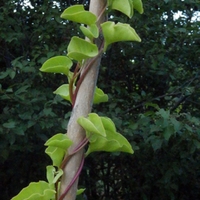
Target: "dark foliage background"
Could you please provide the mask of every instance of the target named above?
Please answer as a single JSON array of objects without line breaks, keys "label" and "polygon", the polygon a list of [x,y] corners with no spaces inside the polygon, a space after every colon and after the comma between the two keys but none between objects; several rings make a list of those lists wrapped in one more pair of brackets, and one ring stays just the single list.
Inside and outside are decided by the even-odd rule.
[{"label": "dark foliage background", "polygon": [[[115,22],[119,21],[129,23],[134,27],[142,39],[141,43],[126,42],[113,44],[103,57],[98,84],[109,96],[109,102],[94,106],[94,110],[102,115],[106,115],[114,120],[119,131],[129,139],[135,151],[134,155],[121,154],[95,153],[87,158],[80,180],[80,185],[86,188],[85,194],[89,200],[98,199],[148,200],[189,199],[198,199],[200,195],[200,59],[200,41],[200,18],[197,14],[200,7],[199,0],[187,0],[181,1],[173,0],[143,0],[145,13],[141,16],[136,12],[131,20],[117,12],[111,13]],[[69,104],[53,94],[54,90],[67,80],[63,75],[43,74],[38,70],[46,59],[56,55],[66,55],[66,49],[72,35],[79,35],[78,25],[64,21],[59,17],[62,11],[71,4],[83,3],[88,8],[89,1],[67,1],[31,0],[31,6],[22,1],[8,0],[0,3],[0,111],[0,163],[1,167],[0,178],[1,182],[0,187],[1,198],[6,200],[15,195],[32,181],[45,180],[45,166],[51,162],[44,152],[44,142],[54,134],[60,132],[65,132],[71,109]],[[175,18],[176,12],[180,12],[179,16]]]}]

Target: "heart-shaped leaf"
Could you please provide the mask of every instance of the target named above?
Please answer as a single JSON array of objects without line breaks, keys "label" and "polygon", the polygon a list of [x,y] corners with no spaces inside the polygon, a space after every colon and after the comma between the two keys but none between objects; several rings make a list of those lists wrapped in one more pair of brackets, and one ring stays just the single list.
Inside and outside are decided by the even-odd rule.
[{"label": "heart-shaped leaf", "polygon": [[45,146],[48,146],[45,151],[46,154],[49,155],[53,162],[53,165],[59,167],[65,154],[67,150],[72,144],[73,142],[68,138],[66,134],[58,133],[49,139],[45,144]]},{"label": "heart-shaped leaf", "polygon": [[107,102],[108,100],[108,95],[105,94],[100,88],[96,87],[94,95],[93,103],[96,104],[102,103],[103,102]]},{"label": "heart-shaped leaf", "polygon": [[71,40],[68,47],[68,56],[71,58],[80,62],[81,61],[88,58],[95,57],[98,53],[98,49],[96,45],[89,42],[85,40],[78,37],[74,36]]},{"label": "heart-shaped leaf", "polygon": [[47,146],[52,146],[60,148],[66,151],[68,147],[70,147],[71,146],[73,142],[68,138],[66,134],[60,133],[57,134],[53,136],[48,140],[46,142],[44,145]]},{"label": "heart-shaped leaf", "polygon": [[90,120],[90,121],[97,129],[100,134],[101,135],[105,136],[106,135],[104,127],[102,122],[101,117],[100,117],[95,113],[90,113],[88,116],[88,120]]},{"label": "heart-shaped leaf", "polygon": [[124,137],[120,134],[116,132],[116,133],[108,131],[106,131],[106,137],[105,137],[98,135],[93,134],[93,135],[89,137],[89,140],[90,144],[88,149],[86,153],[86,155],[88,155],[93,152],[99,151],[114,152],[118,151],[130,153],[132,154],[133,152],[133,150],[130,144],[125,137]]},{"label": "heart-shaped leaf", "polygon": [[40,69],[40,71],[44,72],[57,73],[62,73],[66,75],[67,77],[70,68],[72,65],[73,64],[71,60],[66,56],[58,56],[51,58],[46,61],[42,66]]},{"label": "heart-shaped leaf", "polygon": [[19,194],[11,199],[12,200],[37,200],[35,199],[41,200],[45,200],[54,199],[54,196],[56,192],[54,189],[54,188],[53,184],[50,184],[44,181],[41,181],[37,182],[33,182],[28,185],[28,186],[21,190]]},{"label": "heart-shaped leaf", "polygon": [[51,165],[52,166],[47,166],[46,169],[46,175],[48,182],[49,183],[53,183],[54,177],[54,175],[56,171],[55,167]]},{"label": "heart-shaped leaf", "polygon": [[80,188],[82,189],[78,189],[76,193],[76,195],[78,195],[82,194],[85,190],[85,188]]},{"label": "heart-shaped leaf", "polygon": [[52,184],[55,184],[58,180],[63,174],[63,170],[59,168],[57,172],[55,167],[51,165],[52,166],[47,166],[46,169],[46,174],[48,182]]},{"label": "heart-shaped leaf", "polygon": [[58,168],[60,166],[64,156],[66,152],[66,151],[63,150],[63,149],[56,147],[52,146],[48,146],[45,151],[45,152],[51,159],[53,163],[53,166],[57,166]]},{"label": "heart-shaped leaf", "polygon": [[69,93],[69,84],[64,84],[62,85],[53,92],[53,93],[61,96],[62,98],[71,102],[70,96]]},{"label": "heart-shaped leaf", "polygon": [[131,28],[129,24],[118,23],[116,24],[113,22],[107,21],[109,22],[106,22],[101,25],[105,41],[104,51],[106,50],[108,45],[115,42],[124,41],[136,41],[140,42],[141,40],[140,38],[132,27]]},{"label": "heart-shaped leaf", "polygon": [[108,131],[116,133],[116,128],[114,123],[110,118],[106,117],[101,117],[101,119],[105,129]]},{"label": "heart-shaped leaf", "polygon": [[119,11],[123,13],[129,17],[130,19],[133,15],[133,5],[131,1],[132,0],[108,0],[108,6],[112,9],[118,10]]},{"label": "heart-shaped leaf", "polygon": [[144,12],[143,7],[142,1],[140,0],[122,0],[124,1],[120,0],[108,0],[108,5],[110,9],[114,9],[119,11],[123,13],[129,17],[130,19],[133,15],[133,9],[137,10],[141,15]]},{"label": "heart-shaped leaf", "polygon": [[95,23],[97,19],[96,15],[94,15],[94,14],[90,12],[85,10],[83,6],[84,5],[73,5],[75,6],[71,6],[64,10],[65,11],[61,14],[61,18],[62,18],[73,21],[79,23],[83,24],[90,25]]},{"label": "heart-shaped leaf", "polygon": [[141,14],[144,12],[143,7],[143,5],[142,0],[131,0],[133,5],[133,8],[139,12]]},{"label": "heart-shaped leaf", "polygon": [[78,118],[78,122],[86,131],[86,135],[90,143],[89,147],[86,153],[86,155],[90,154],[91,152],[98,151],[105,151],[109,152],[120,151],[129,153],[133,153],[133,150],[130,144],[127,140],[127,139],[117,132],[115,126],[113,122],[110,118],[104,117],[100,117],[95,113],[90,113],[88,117],[87,118],[83,117]]},{"label": "heart-shaped leaf", "polygon": [[106,136],[105,130],[102,123],[101,118],[95,113],[90,113],[88,117],[89,118],[81,117],[76,121],[86,130],[86,134],[88,134],[88,136],[92,133]]},{"label": "heart-shaped leaf", "polygon": [[93,25],[88,26],[90,27],[80,26],[80,28],[84,35],[90,39],[92,42],[93,38],[98,38],[99,34],[98,28],[96,24],[91,24]]}]

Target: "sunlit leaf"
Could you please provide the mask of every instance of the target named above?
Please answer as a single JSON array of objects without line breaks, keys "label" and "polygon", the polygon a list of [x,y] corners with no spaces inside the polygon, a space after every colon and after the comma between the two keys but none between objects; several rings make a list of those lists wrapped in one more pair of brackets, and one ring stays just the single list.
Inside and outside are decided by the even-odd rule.
[{"label": "sunlit leaf", "polygon": [[35,199],[42,200],[47,200],[54,199],[54,196],[56,192],[53,187],[53,185],[48,183],[44,181],[40,181],[38,182],[33,182],[28,185],[28,186],[21,190],[19,194],[11,199],[12,200],[37,200]]},{"label": "sunlit leaf", "polygon": [[116,128],[114,123],[110,118],[106,117],[101,117],[101,119],[105,129],[111,132],[117,133],[116,132]]},{"label": "sunlit leaf", "polygon": [[88,116],[88,120],[91,120],[89,121],[93,123],[93,124],[97,129],[100,134],[101,132],[100,136],[101,135],[105,136],[105,129],[102,122],[101,117],[100,117],[95,113],[90,113]]},{"label": "sunlit leaf", "polygon": [[68,75],[69,70],[73,63],[72,62],[67,56],[57,56],[49,59],[45,62],[44,63],[40,69],[40,71],[44,72],[57,73],[62,73],[66,75]]},{"label": "sunlit leaf", "polygon": [[91,24],[93,25],[88,26],[90,27],[80,26],[80,28],[84,35],[90,39],[91,40],[94,38],[98,38],[99,34],[98,28],[96,24]]},{"label": "sunlit leaf", "polygon": [[85,190],[86,189],[80,188],[82,189],[78,189],[76,195],[78,195],[82,194]]},{"label": "sunlit leaf", "polygon": [[137,10],[141,15],[144,12],[143,7],[142,1],[140,0],[122,0],[124,1],[120,0],[108,0],[108,7],[109,5],[110,9],[114,9],[119,11],[126,15],[130,18],[133,16],[133,9]]},{"label": "sunlit leaf", "polygon": [[45,152],[51,159],[53,163],[53,166],[57,166],[58,168],[60,166],[62,161],[65,154],[65,151],[63,149],[56,147],[52,146],[48,146],[45,151]]},{"label": "sunlit leaf", "polygon": [[102,123],[101,118],[95,113],[90,113],[88,117],[89,118],[81,117],[76,121],[90,134],[91,133],[102,135],[106,136],[104,135],[106,135],[105,130]]},{"label": "sunlit leaf", "polygon": [[133,15],[133,5],[131,1],[132,0],[108,0],[108,6],[112,9],[118,10],[119,11],[123,13],[129,17],[130,19]]},{"label": "sunlit leaf", "polygon": [[133,8],[139,12],[141,14],[144,12],[143,7],[143,5],[142,0],[131,0],[133,5]]},{"label": "sunlit leaf", "polygon": [[109,22],[106,22],[101,25],[105,41],[104,51],[105,50],[106,50],[109,44],[110,44],[121,41],[136,41],[140,42],[141,40],[140,38],[132,27],[128,24],[119,23],[115,24],[114,22],[107,21]]},{"label": "sunlit leaf", "polygon": [[49,183],[55,184],[58,180],[63,174],[63,170],[59,168],[57,171],[55,167],[51,165],[52,166],[47,166],[46,169],[47,179]]},{"label": "sunlit leaf", "polygon": [[63,174],[63,170],[60,168],[56,171],[55,176],[53,182],[55,184]]},{"label": "sunlit leaf", "polygon": [[53,136],[48,140],[46,141],[45,146],[52,146],[60,148],[64,150],[65,150],[70,146],[71,146],[73,142],[69,139],[67,135],[62,133],[59,133]]},{"label": "sunlit leaf", "polygon": [[86,153],[87,155],[93,152],[98,151],[114,152],[118,151],[130,153],[132,154],[133,152],[133,150],[130,144],[125,137],[124,137],[120,134],[116,132],[114,133],[115,132],[106,131],[106,135],[105,137],[98,135],[93,134],[89,139],[90,144],[88,149]]},{"label": "sunlit leaf", "polygon": [[107,102],[108,100],[108,95],[105,94],[102,90],[97,87],[96,87],[94,95],[93,103],[96,104],[104,102]]},{"label": "sunlit leaf", "polygon": [[95,57],[98,53],[98,49],[96,45],[89,42],[85,40],[78,37],[74,36],[71,40],[68,47],[68,56],[73,59],[78,61],[82,61],[83,59],[92,58],[90,57]]},{"label": "sunlit leaf", "polygon": [[64,84],[62,85],[53,92],[55,94],[59,95],[64,99],[70,101],[71,101],[69,93],[69,84]]},{"label": "sunlit leaf", "polygon": [[46,169],[46,175],[48,182],[49,183],[53,183],[54,177],[54,175],[56,171],[55,167],[51,165],[52,166],[47,166]]},{"label": "sunlit leaf", "polygon": [[64,10],[65,11],[61,14],[61,18],[62,18],[73,21],[79,23],[83,24],[90,25],[95,23],[97,18],[94,14],[90,12],[85,10],[83,5],[73,5],[75,6],[71,6]]},{"label": "sunlit leaf", "polygon": [[[100,117],[96,114],[91,112],[87,118],[83,117],[78,118],[78,123],[86,130],[86,134],[89,140],[90,144],[88,149],[86,153],[86,155],[90,154],[91,152],[100,151],[112,152],[119,151],[130,153],[133,153],[133,150],[130,144],[127,140],[127,139],[117,132],[114,124],[111,119],[110,119],[106,117]],[[105,134],[100,134],[100,133],[104,133]]]},{"label": "sunlit leaf", "polygon": [[68,138],[66,134],[63,134],[59,133],[50,138],[45,144],[45,146],[48,146],[45,151],[46,154],[49,155],[53,162],[53,165],[59,167],[66,152],[68,148],[72,145],[72,141]]}]

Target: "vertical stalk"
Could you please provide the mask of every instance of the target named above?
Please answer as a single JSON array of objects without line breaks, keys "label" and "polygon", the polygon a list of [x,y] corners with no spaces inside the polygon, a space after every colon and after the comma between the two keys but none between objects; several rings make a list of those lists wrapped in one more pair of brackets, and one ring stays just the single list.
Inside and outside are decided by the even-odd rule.
[{"label": "vertical stalk", "polygon": [[[78,91],[75,102],[72,112],[71,117],[68,124],[67,133],[68,137],[73,141],[73,145],[67,150],[70,155],[77,146],[85,137],[85,132],[81,126],[77,123],[77,119],[82,116],[87,116],[91,112],[93,101],[94,92],[98,75],[99,67],[101,59],[101,53],[96,58],[83,80]],[[66,188],[67,188],[71,181],[76,175],[77,171],[78,171],[83,157],[84,150],[82,149],[74,155],[73,155],[67,164],[64,169],[64,173],[62,177],[60,191],[60,197],[64,192]],[[102,12],[106,6],[107,0],[90,0],[90,11],[94,13],[98,17],[98,26],[105,21],[105,14],[102,14]],[[77,179],[66,195],[63,199],[66,200],[76,200],[76,196],[78,181]],[[101,42],[99,38],[95,43],[99,46]],[[87,66],[90,60],[85,64],[85,70]],[[84,69],[83,71],[82,75],[84,73]]]}]

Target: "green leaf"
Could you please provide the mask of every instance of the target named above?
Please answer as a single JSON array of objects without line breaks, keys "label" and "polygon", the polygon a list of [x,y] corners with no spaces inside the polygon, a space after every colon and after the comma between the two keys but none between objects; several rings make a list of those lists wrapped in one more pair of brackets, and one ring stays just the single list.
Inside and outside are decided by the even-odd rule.
[{"label": "green leaf", "polygon": [[130,19],[133,15],[133,2],[132,4],[131,0],[108,0],[108,6],[112,9],[118,10],[119,11],[123,13],[129,17]]},{"label": "green leaf", "polygon": [[[71,102],[69,92],[69,84],[64,84],[62,85],[53,92],[53,93],[61,96],[62,98]],[[102,103],[103,102],[107,102],[108,100],[108,95],[107,95],[100,89],[96,87],[94,95],[93,103],[96,104]]]},{"label": "green leaf", "polygon": [[78,195],[82,194],[85,190],[86,189],[80,188],[82,189],[78,189],[76,195]]},{"label": "green leaf", "polygon": [[51,159],[53,163],[53,166],[57,166],[58,168],[60,166],[66,151],[65,151],[62,149],[57,147],[51,146],[50,146],[46,148],[45,152]]},{"label": "green leaf", "polygon": [[64,84],[62,85],[53,92],[53,93],[61,96],[62,98],[71,102],[70,96],[69,93],[69,84]]},{"label": "green leaf", "polygon": [[130,153],[132,154],[133,152],[133,150],[130,144],[125,137],[123,137],[120,133],[108,131],[107,129],[106,134],[106,136],[105,137],[98,135],[93,134],[89,139],[90,144],[86,154],[87,155],[93,152],[99,151],[114,152],[118,151]]},{"label": "green leaf", "polygon": [[170,117],[170,120],[174,127],[174,129],[177,133],[182,127],[182,123],[181,123],[174,118],[172,117]]},{"label": "green leaf", "polygon": [[129,24],[118,23],[116,24],[113,22],[112,22],[109,21],[102,24],[101,25],[105,41],[104,51],[107,49],[108,45],[115,42],[124,41],[136,41],[140,42],[141,40],[140,38],[132,27],[131,28]]},{"label": "green leaf", "polygon": [[113,122],[110,118],[104,117],[100,117],[96,114],[94,113],[90,113],[88,117],[89,118],[81,117],[78,119],[78,123],[86,130],[86,136],[88,137],[90,144],[88,149],[86,153],[86,155],[90,154],[91,152],[100,151],[104,151],[111,152],[120,151],[129,153],[133,153],[133,150],[130,144],[127,140],[127,139],[117,132],[115,126]]},{"label": "green leaf", "polygon": [[99,32],[98,28],[96,24],[91,24],[93,25],[88,26],[90,27],[80,26],[80,28],[83,34],[87,37],[88,37],[92,42],[93,38],[98,38],[99,34]]},{"label": "green leaf", "polygon": [[15,134],[20,135],[25,135],[24,132],[24,127],[22,126],[19,126],[15,127]]},{"label": "green leaf", "polygon": [[63,171],[60,167],[57,172],[56,170],[55,176],[53,180],[53,184],[55,184],[60,178],[63,174]]},{"label": "green leaf", "polygon": [[0,72],[0,79],[3,79],[8,76],[10,71],[8,70],[7,70],[3,72]]},{"label": "green leaf", "polygon": [[108,6],[112,9],[118,10],[119,11],[126,15],[130,18],[133,16],[133,9],[137,10],[141,15],[144,12],[143,7],[142,1],[140,0],[122,0],[124,1],[120,0],[108,0]]},{"label": "green leaf", "polygon": [[49,59],[45,62],[44,63],[40,69],[40,71],[44,72],[57,73],[62,73],[66,75],[67,77],[70,67],[71,67],[73,63],[72,62],[68,57],[64,56],[57,56]]},{"label": "green leaf", "polygon": [[95,57],[98,53],[98,49],[96,45],[89,42],[76,36],[73,36],[71,40],[68,47],[68,56],[73,59],[78,61],[82,61],[83,59],[92,58],[90,57]]},{"label": "green leaf", "polygon": [[10,121],[10,122],[5,123],[4,122],[3,127],[8,128],[10,129],[15,128],[16,124],[14,121]]},{"label": "green leaf", "polygon": [[131,0],[133,5],[133,8],[139,12],[141,14],[144,12],[143,7],[143,5],[142,0]]},{"label": "green leaf", "polygon": [[158,105],[151,102],[148,102],[144,104],[146,108],[152,107],[156,109],[157,110],[159,110],[160,109]]},{"label": "green leaf", "polygon": [[48,183],[44,181],[41,181],[37,182],[33,182],[28,185],[28,186],[21,190],[19,194],[11,199],[12,200],[46,200],[54,199],[54,196],[56,192],[53,187],[53,185]]},{"label": "green leaf", "polygon": [[104,102],[107,102],[108,100],[108,95],[105,94],[102,90],[97,87],[96,87],[94,95],[93,103],[96,104]]},{"label": "green leaf", "polygon": [[27,93],[27,89],[31,86],[30,85],[26,85],[21,87],[15,92],[15,95],[20,95],[22,93]]},{"label": "green leaf", "polygon": [[11,79],[15,79],[14,78],[16,74],[16,71],[14,70],[10,70],[9,75]]},{"label": "green leaf", "polygon": [[167,140],[168,141],[173,134],[174,132],[174,128],[171,126],[169,126],[164,129],[164,134],[163,135],[166,141]]},{"label": "green leaf", "polygon": [[198,140],[194,139],[193,138],[193,142],[197,149],[200,149],[200,142]]},{"label": "green leaf", "polygon": [[53,136],[48,140],[47,141],[44,145],[47,146],[52,146],[60,148],[66,151],[68,147],[70,147],[71,146],[73,142],[69,139],[67,135],[62,133],[59,133]]},{"label": "green leaf", "polygon": [[170,115],[170,111],[168,109],[167,111],[163,109],[161,109],[157,112],[155,113],[158,115],[159,115],[165,119],[169,119]]},{"label": "green leaf", "polygon": [[102,123],[101,118],[95,113],[90,113],[88,117],[89,118],[81,117],[76,121],[86,130],[86,131],[88,134],[89,137],[90,133],[106,136],[105,130]]},{"label": "green leaf", "polygon": [[83,5],[76,5],[72,6],[64,10],[65,11],[61,14],[61,18],[73,21],[79,23],[83,24],[90,25],[95,23],[97,19],[96,15],[94,15],[94,14],[90,12],[85,10]]},{"label": "green leaf", "polygon": [[49,139],[45,144],[45,146],[48,146],[45,151],[46,154],[49,155],[53,162],[53,165],[59,167],[65,154],[67,150],[72,144],[73,142],[68,138],[66,134],[64,134],[58,133]]},{"label": "green leaf", "polygon": [[46,169],[47,175],[47,179],[50,184],[55,184],[58,180],[63,174],[63,170],[59,168],[57,172],[55,167],[51,165],[52,166],[47,166]]},{"label": "green leaf", "polygon": [[100,117],[95,113],[90,113],[88,116],[88,121],[89,119],[92,124],[93,122],[93,124],[97,129],[100,134],[101,135],[105,136],[106,135],[104,127],[102,122],[101,117]]},{"label": "green leaf", "polygon": [[154,140],[150,141],[152,142],[152,146],[154,150],[155,151],[161,148],[163,141],[162,139],[159,139],[155,137]]},{"label": "green leaf", "polygon": [[187,124],[186,123],[184,127],[188,130],[188,131],[192,133],[193,132],[193,128]]},{"label": "green leaf", "polygon": [[53,183],[54,177],[54,175],[56,171],[55,167],[51,165],[52,166],[47,166],[46,169],[46,175],[48,182],[49,183]]},{"label": "green leaf", "polygon": [[111,132],[117,133],[116,132],[116,128],[114,123],[110,118],[106,117],[101,117],[101,119],[105,129]]}]

